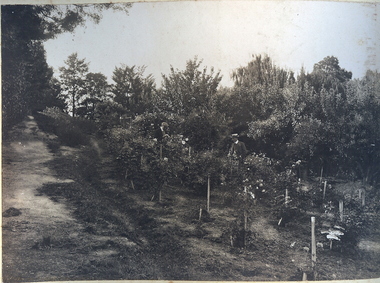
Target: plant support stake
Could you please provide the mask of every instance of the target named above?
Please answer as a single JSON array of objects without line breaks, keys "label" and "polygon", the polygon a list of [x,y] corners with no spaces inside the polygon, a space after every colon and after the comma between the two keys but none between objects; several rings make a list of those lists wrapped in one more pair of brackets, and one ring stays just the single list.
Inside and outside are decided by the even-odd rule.
[{"label": "plant support stake", "polygon": [[323,165],[321,169],[320,181],[322,184],[323,170]]},{"label": "plant support stake", "polygon": [[326,180],[324,183],[323,196],[323,201],[325,198],[326,192],[327,182]]},{"label": "plant support stake", "polygon": [[207,190],[207,212],[210,212],[210,174],[208,174]]},{"label": "plant support stake", "polygon": [[339,203],[339,209],[340,217],[340,221],[343,222],[344,218],[344,213],[343,215],[344,211],[344,207],[343,200],[340,200]]},{"label": "plant support stake", "polygon": [[288,189],[286,189],[285,192],[285,207],[289,206],[288,205],[288,197],[289,199],[288,194]]},{"label": "plant support stake", "polygon": [[362,195],[362,199],[361,197],[362,202],[362,206],[365,206],[365,192],[363,189]]},{"label": "plant support stake", "polygon": [[315,217],[311,217],[311,244],[312,250],[311,254],[312,260],[312,266],[314,270],[316,263],[316,247],[315,230]]}]

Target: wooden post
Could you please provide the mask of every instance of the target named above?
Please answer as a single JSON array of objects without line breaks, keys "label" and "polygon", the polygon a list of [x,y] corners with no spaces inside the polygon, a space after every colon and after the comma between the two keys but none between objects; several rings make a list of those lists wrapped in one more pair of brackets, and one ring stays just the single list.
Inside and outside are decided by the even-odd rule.
[{"label": "wooden post", "polygon": [[288,205],[288,197],[289,199],[288,194],[288,189],[286,189],[285,192],[285,207],[289,206]]},{"label": "wooden post", "polygon": [[200,208],[199,217],[199,221],[201,221],[202,215],[202,208]]},{"label": "wooden post", "polygon": [[302,281],[307,281],[307,274],[308,273],[304,272],[303,273]]},{"label": "wooden post", "polygon": [[244,228],[245,232],[247,230],[248,214],[247,208],[248,198],[248,190],[246,186],[244,188],[244,194],[245,192],[244,199]]},{"label": "wooden post", "polygon": [[208,174],[207,190],[207,212],[210,212],[210,174]]},{"label": "wooden post", "polygon": [[323,165],[321,169],[320,181],[322,184],[323,170]]},{"label": "wooden post", "polygon": [[340,219],[342,223],[344,219],[344,213],[343,215],[344,211],[344,207],[343,200],[340,200],[339,203],[339,207]]},{"label": "wooden post", "polygon": [[160,187],[158,198],[158,202],[161,202],[162,198],[162,190]]},{"label": "wooden post", "polygon": [[316,247],[315,230],[315,217],[311,217],[311,244],[312,250],[311,254],[312,260],[312,266],[314,270],[316,263]]},{"label": "wooden post", "polygon": [[323,196],[323,201],[325,198],[327,184],[327,181],[324,182]]},{"label": "wooden post", "polygon": [[362,202],[362,206],[365,206],[365,192],[363,189],[362,195],[362,199],[361,197]]},{"label": "wooden post", "polygon": [[189,146],[189,149],[188,154],[189,152],[189,157],[191,157],[191,146]]},{"label": "wooden post", "polygon": [[160,145],[160,160],[162,160],[163,149],[163,145],[161,143]]}]

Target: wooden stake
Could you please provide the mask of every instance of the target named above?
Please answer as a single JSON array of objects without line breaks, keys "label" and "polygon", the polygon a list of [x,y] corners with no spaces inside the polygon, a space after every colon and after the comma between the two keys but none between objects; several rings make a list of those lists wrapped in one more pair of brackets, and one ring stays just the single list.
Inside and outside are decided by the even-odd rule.
[{"label": "wooden stake", "polygon": [[158,202],[161,202],[162,198],[162,191],[160,188],[158,198]]},{"label": "wooden stake", "polygon": [[343,215],[344,209],[344,207],[343,200],[341,200],[339,201],[339,205],[340,219],[342,223],[344,219],[344,213]]},{"label": "wooden stake", "polygon": [[302,281],[307,281],[307,273],[305,272],[303,272]]},{"label": "wooden stake", "polygon": [[160,160],[162,160],[163,149],[163,145],[161,143],[160,145]]},{"label": "wooden stake", "polygon": [[208,180],[207,193],[207,212],[210,212],[210,173],[208,176]]},{"label": "wooden stake", "polygon": [[200,208],[199,217],[199,221],[201,221],[202,213],[202,208]]},{"label": "wooden stake", "polygon": [[248,215],[247,211],[244,211],[244,229],[246,232],[247,228],[248,219]]},{"label": "wooden stake", "polygon": [[315,230],[315,217],[311,217],[311,240],[312,254],[311,252],[312,260],[312,266],[314,270],[316,263],[316,247]]},{"label": "wooden stake", "polygon": [[133,190],[135,190],[134,184],[132,178],[131,180],[131,185]]},{"label": "wooden stake", "polygon": [[362,198],[362,206],[365,206],[365,192],[363,189],[362,196],[361,200]]},{"label": "wooden stake", "polygon": [[188,154],[189,152],[189,157],[191,157],[191,146],[189,146],[189,149]]},{"label": "wooden stake", "polygon": [[323,170],[323,165],[321,169],[320,181],[322,184]]},{"label": "wooden stake", "polygon": [[289,199],[288,194],[288,189],[286,189],[285,192],[285,207],[289,206],[288,205],[288,197]]},{"label": "wooden stake", "polygon": [[327,181],[324,182],[323,196],[323,201],[325,198],[327,184]]},{"label": "wooden stake", "polygon": [[247,207],[248,197],[248,192],[247,187],[244,187],[244,231],[248,230],[247,229],[248,215]]}]

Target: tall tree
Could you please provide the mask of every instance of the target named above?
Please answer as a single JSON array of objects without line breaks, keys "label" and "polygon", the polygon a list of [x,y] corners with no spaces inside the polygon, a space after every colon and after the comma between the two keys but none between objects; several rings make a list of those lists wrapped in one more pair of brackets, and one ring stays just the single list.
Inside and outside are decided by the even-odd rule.
[{"label": "tall tree", "polygon": [[78,59],[78,54],[73,52],[64,63],[68,66],[64,67],[60,67],[59,69],[61,73],[60,75],[62,86],[62,91],[61,96],[65,99],[68,106],[71,111],[72,116],[75,117],[77,113],[77,107],[81,99],[86,93],[85,85],[86,81],[86,75],[88,71],[88,67],[89,63],[85,62],[85,59]]},{"label": "tall tree", "polygon": [[234,81],[234,86],[229,101],[232,122],[231,125],[234,131],[243,132],[248,130],[248,123],[255,121],[263,121],[270,118],[277,108],[284,104],[284,99],[282,89],[295,81],[293,72],[277,67],[268,55],[257,55],[245,66],[235,69],[231,76]]},{"label": "tall tree", "polygon": [[108,93],[109,89],[109,85],[108,85],[106,76],[101,73],[87,73],[85,78],[84,87],[84,93],[82,101],[79,103],[79,107],[77,112],[79,116],[82,116],[94,120],[95,118],[95,111],[97,104],[111,99],[111,95]]},{"label": "tall tree", "polygon": [[122,67],[116,67],[113,73],[112,79],[115,83],[112,85],[111,90],[115,96],[114,100],[122,105],[129,111],[131,115],[134,115],[135,113],[144,112],[145,108],[151,103],[152,94],[155,89],[155,84],[154,79],[152,75],[144,76],[144,73],[146,68],[145,66],[139,67],[134,66],[130,67],[126,65],[122,64]]},{"label": "tall tree", "polygon": [[322,60],[314,65],[313,70],[308,76],[308,81],[314,88],[317,93],[321,91],[323,87],[328,91],[331,89],[343,94],[345,93],[345,83],[349,81],[352,77],[352,73],[340,67],[338,58],[331,56],[327,56]]},{"label": "tall tree", "polygon": [[85,20],[89,18],[98,23],[101,18],[101,12],[106,9],[121,10],[125,12],[131,7],[131,3],[120,3],[122,4],[69,5],[1,5],[2,79],[2,116],[3,130],[7,131],[10,127],[32,111],[41,108],[44,103],[42,99],[53,105],[60,104],[59,100],[55,100],[56,93],[52,78],[52,71],[47,65],[42,42],[53,37],[60,33],[73,31],[76,26],[85,24]]},{"label": "tall tree", "polygon": [[163,75],[162,89],[160,95],[164,106],[172,111],[182,115],[187,115],[194,111],[203,111],[210,110],[213,106],[213,99],[216,94],[218,86],[222,78],[220,72],[214,73],[214,69],[212,67],[208,75],[206,66],[201,71],[200,68],[202,62],[195,58],[196,59],[187,61],[186,68],[184,71],[176,70],[171,66],[171,71],[169,76]]}]

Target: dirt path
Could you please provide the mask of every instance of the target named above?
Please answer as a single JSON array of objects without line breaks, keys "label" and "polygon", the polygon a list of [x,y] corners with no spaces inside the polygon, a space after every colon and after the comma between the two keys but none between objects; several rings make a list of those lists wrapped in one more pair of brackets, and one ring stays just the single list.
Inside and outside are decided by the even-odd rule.
[{"label": "dirt path", "polygon": [[[68,254],[64,263],[57,261],[54,252],[47,252],[43,254],[44,259],[40,265],[41,251],[50,249],[53,239],[68,238],[81,229],[80,225],[73,219],[64,203],[53,202],[46,196],[37,194],[37,189],[47,183],[59,183],[72,182],[72,179],[61,180],[44,164],[54,157],[49,151],[44,140],[50,137],[39,131],[36,123],[32,117],[28,117],[28,119],[16,127],[11,134],[13,140],[3,144],[2,191],[2,211],[8,211],[13,208],[21,212],[20,216],[3,217],[3,270],[4,280],[11,281],[27,280],[32,278],[38,280],[43,280],[48,273],[50,278],[54,280],[54,273],[59,274],[70,265],[74,266],[76,259]],[[43,266],[47,261],[51,263]]]},{"label": "dirt path", "polygon": [[[122,279],[127,269],[120,264],[120,272],[115,272],[107,267],[107,262],[110,258],[118,256],[120,248],[133,248],[137,245],[127,238],[87,233],[86,226],[75,218],[73,205],[62,196],[50,197],[41,192],[41,188],[46,187],[52,191],[56,190],[60,191],[68,187],[81,186],[75,181],[58,175],[56,171],[51,169],[51,164],[58,158],[48,149],[46,141],[55,138],[39,130],[33,116],[22,122],[9,134],[13,139],[3,144],[2,192],[3,230],[3,282],[38,281],[100,279]],[[62,148],[63,155],[75,154],[75,149]],[[100,262],[106,266],[102,269],[98,266]],[[136,276],[133,271],[130,276]],[[124,259],[126,264],[130,261]],[[141,272],[135,268],[136,273]],[[129,263],[129,268],[134,268]],[[104,269],[110,272],[104,273]]]}]

